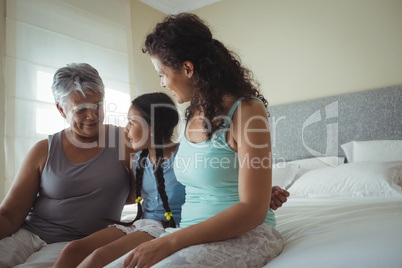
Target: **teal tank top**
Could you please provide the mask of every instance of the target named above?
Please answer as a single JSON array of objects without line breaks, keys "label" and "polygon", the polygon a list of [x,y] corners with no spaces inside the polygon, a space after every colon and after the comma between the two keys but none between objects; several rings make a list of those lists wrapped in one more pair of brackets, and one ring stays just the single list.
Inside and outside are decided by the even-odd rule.
[{"label": "teal tank top", "polygon": [[[175,160],[174,170],[177,180],[185,186],[186,196],[185,202],[182,208],[182,220],[179,227],[186,227],[203,221],[223,211],[239,202],[238,187],[239,162],[237,152],[231,149],[227,143],[226,138],[226,133],[229,128],[233,114],[239,104],[244,98],[243,96],[236,101],[225,118],[221,129],[214,134],[211,139],[200,143],[192,143],[186,138],[185,133],[187,122],[185,122],[179,148]],[[271,208],[267,215],[265,222],[274,228],[276,224],[275,216]]]}]

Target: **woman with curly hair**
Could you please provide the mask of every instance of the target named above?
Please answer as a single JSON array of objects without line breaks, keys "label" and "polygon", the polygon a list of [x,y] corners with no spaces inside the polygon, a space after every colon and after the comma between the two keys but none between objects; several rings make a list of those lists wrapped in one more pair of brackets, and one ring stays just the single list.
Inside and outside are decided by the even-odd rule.
[{"label": "woman with curly hair", "polygon": [[139,245],[133,251],[110,266],[117,265],[123,258],[125,267],[262,267],[281,252],[283,245],[283,237],[274,229],[275,219],[273,212],[269,209],[272,185],[271,146],[268,118],[266,110],[267,102],[260,93],[250,71],[241,65],[240,59],[219,41],[214,39],[208,26],[196,15],[188,13],[168,16],[163,22],[157,24],[153,31],[146,37],[144,52],[149,54],[157,72],[161,78],[161,85],[170,90],[179,103],[189,102],[179,149],[176,156],[174,170],[178,181],[185,185],[186,197],[182,210],[182,219],[179,228],[167,228],[159,238]]}]

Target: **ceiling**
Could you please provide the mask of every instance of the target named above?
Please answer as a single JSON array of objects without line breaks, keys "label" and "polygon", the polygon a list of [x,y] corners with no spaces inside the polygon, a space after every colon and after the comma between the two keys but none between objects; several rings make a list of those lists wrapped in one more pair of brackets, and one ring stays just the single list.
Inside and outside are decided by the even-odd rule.
[{"label": "ceiling", "polygon": [[182,12],[188,12],[220,1],[221,0],[201,0],[203,1],[197,0],[139,0],[142,2],[166,14],[176,14]]}]

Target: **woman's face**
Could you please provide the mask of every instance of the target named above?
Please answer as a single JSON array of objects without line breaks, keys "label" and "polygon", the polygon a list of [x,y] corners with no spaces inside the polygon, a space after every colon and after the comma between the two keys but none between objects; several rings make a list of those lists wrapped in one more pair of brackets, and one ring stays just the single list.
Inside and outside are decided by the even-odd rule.
[{"label": "woman's face", "polygon": [[182,103],[186,102],[191,101],[195,94],[196,90],[192,82],[191,78],[193,73],[193,69],[190,70],[184,67],[180,70],[176,71],[169,67],[162,64],[159,59],[152,57],[151,56],[151,60],[154,66],[156,71],[159,75],[161,79],[161,86],[167,88],[172,92],[178,103]]},{"label": "woman's face", "polygon": [[72,94],[69,100],[65,106],[64,112],[68,112],[65,114],[67,122],[70,124],[72,132],[76,138],[90,139],[98,137],[100,128],[103,123],[104,118],[103,103],[103,99],[101,93],[91,94],[87,94],[85,99],[82,94],[78,92]]},{"label": "woman's face", "polygon": [[151,129],[146,122],[142,117],[140,112],[131,105],[131,106],[128,112],[128,123],[125,129],[125,133],[126,131],[130,143],[135,151],[141,151],[139,150],[149,149],[151,144]]}]

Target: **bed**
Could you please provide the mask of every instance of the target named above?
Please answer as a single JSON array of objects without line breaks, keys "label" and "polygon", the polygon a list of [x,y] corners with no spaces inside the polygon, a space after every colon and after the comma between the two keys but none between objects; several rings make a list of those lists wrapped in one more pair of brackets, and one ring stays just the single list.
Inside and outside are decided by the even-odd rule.
[{"label": "bed", "polygon": [[277,228],[284,237],[285,243],[282,253],[264,267],[270,268],[305,267],[402,267],[402,100],[402,85],[389,87],[283,105],[269,107],[272,140],[273,168],[273,184],[287,189],[291,195],[283,207],[276,211]]}]

